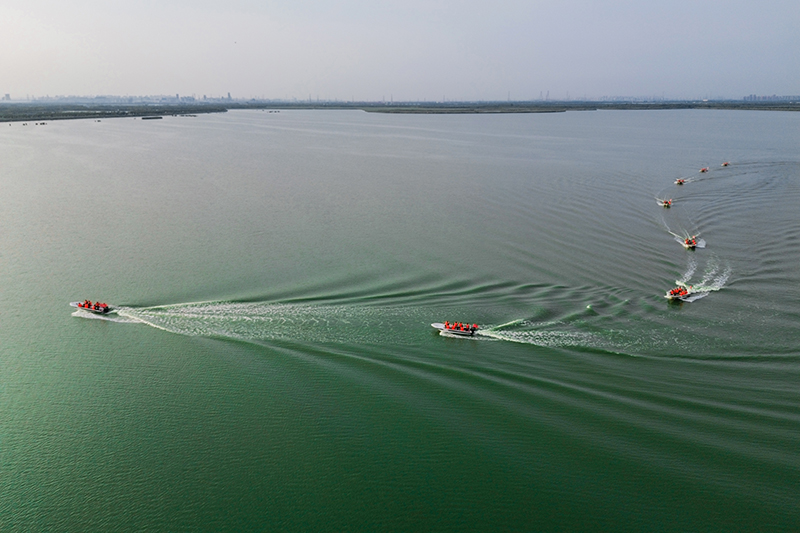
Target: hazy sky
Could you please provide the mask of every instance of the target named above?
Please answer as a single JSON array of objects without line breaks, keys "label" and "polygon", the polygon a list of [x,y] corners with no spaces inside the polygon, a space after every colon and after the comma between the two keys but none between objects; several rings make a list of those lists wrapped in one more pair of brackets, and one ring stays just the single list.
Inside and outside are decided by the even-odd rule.
[{"label": "hazy sky", "polygon": [[167,94],[278,98],[360,100],[479,100],[536,99],[549,92],[551,99],[613,96],[716,97],[737,98],[750,94],[800,95],[800,0],[652,1],[642,0],[564,0],[560,1],[518,0],[337,0],[0,0],[0,92],[21,100],[28,95],[132,95]]}]

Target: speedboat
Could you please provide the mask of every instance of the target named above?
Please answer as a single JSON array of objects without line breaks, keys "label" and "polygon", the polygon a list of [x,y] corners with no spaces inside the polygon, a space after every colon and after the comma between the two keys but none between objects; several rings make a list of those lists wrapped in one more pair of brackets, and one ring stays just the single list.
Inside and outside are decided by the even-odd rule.
[{"label": "speedboat", "polygon": [[444,331],[450,334],[461,336],[473,336],[478,329],[477,324],[468,325],[470,324],[462,325],[452,324],[448,322],[443,323],[432,323],[431,326],[440,331]]},{"label": "speedboat", "polygon": [[730,165],[730,163],[728,162],[723,162],[721,166],[724,167],[726,167]]},{"label": "speedboat", "polygon": [[72,302],[68,305],[80,309],[96,314],[107,314],[113,311],[114,308],[104,303],[97,302],[93,302],[89,300],[85,300],[82,302]]},{"label": "speedboat", "polygon": [[705,173],[709,171],[709,169],[708,167],[705,167],[701,168],[699,172],[701,173]]},{"label": "speedboat", "polygon": [[672,203],[672,199],[657,199],[657,204],[665,208],[670,208]]},{"label": "speedboat", "polygon": [[691,294],[691,291],[684,286],[679,285],[674,288],[670,290],[665,294],[665,298],[672,300],[683,300]]},{"label": "speedboat", "polygon": [[675,180],[675,184],[679,185],[683,185],[685,183],[685,179],[681,178],[679,178]]}]

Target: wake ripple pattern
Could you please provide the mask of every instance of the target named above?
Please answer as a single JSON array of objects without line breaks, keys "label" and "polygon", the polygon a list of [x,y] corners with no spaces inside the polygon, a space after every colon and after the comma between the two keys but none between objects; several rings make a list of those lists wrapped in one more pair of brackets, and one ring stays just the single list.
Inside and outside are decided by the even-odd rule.
[{"label": "wake ripple pattern", "polygon": [[292,341],[329,342],[386,343],[408,331],[416,312],[409,308],[381,308],[344,306],[340,305],[326,306],[269,303],[206,302],[181,304],[144,308],[120,308],[118,314],[125,319],[142,323],[173,333],[190,336],[220,337],[248,341],[288,340]]},{"label": "wake ripple pattern", "polygon": [[723,265],[716,256],[712,256],[707,263],[702,277],[699,281],[692,284],[690,282],[697,269],[697,262],[695,258],[690,255],[686,272],[675,283],[690,288],[693,294],[683,300],[690,302],[695,301],[706,296],[711,292],[718,291],[724,287],[729,278],[732,273],[732,268],[728,265]]},{"label": "wake ripple pattern", "polygon": [[[583,331],[571,331],[568,324],[558,321],[535,323],[525,320],[519,320],[511,323],[479,330],[478,335],[492,339],[546,347],[576,347],[597,346],[601,340],[591,333]],[[514,329],[509,328],[513,325]]]},{"label": "wake ripple pattern", "polygon": [[[107,315],[98,315],[80,310],[73,313],[76,317],[120,323],[143,324],[171,333],[188,336],[214,337],[254,342],[279,340],[324,343],[403,344],[408,337],[429,333],[430,316],[440,314],[432,310],[403,307],[363,307],[344,305],[307,305],[270,303],[200,302],[142,308],[132,307],[118,307],[115,312]],[[460,337],[441,332],[442,337],[452,337],[462,342],[475,341],[506,341],[543,347],[566,347],[597,346],[604,343],[596,335],[580,330],[580,326],[567,321],[555,320],[541,322],[527,319],[521,319],[498,325],[483,324],[474,337]]]}]

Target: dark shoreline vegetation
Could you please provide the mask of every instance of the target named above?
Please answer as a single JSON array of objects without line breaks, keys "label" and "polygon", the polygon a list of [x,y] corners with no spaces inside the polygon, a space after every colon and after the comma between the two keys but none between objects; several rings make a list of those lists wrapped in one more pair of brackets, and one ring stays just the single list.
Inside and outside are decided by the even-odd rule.
[{"label": "dark shoreline vegetation", "polygon": [[252,101],[215,104],[147,105],[142,104],[120,105],[65,104],[59,103],[0,103],[0,122],[46,121],[76,119],[94,119],[132,117],[183,116],[204,113],[222,113],[232,109],[305,110],[324,109],[331,110],[361,110],[367,112],[411,114],[471,114],[494,113],[553,113],[571,111],[695,109],[753,110],[772,111],[800,111],[800,102],[690,101],[660,102],[468,102],[415,102],[401,103],[351,102],[273,102]]},{"label": "dark shoreline vegetation", "polygon": [[81,119],[95,119],[129,117],[159,117],[171,115],[185,115],[203,113],[227,112],[226,106],[216,105],[92,105],[70,104],[10,103],[0,105],[0,122],[39,121],[47,121]]}]

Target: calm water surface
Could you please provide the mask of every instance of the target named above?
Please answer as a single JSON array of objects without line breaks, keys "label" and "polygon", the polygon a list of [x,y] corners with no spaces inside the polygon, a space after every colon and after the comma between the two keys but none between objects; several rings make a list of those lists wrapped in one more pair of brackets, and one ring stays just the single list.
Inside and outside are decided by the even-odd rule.
[{"label": "calm water surface", "polygon": [[[709,111],[576,112],[540,115],[396,116],[343,111],[243,112],[148,121],[125,119],[0,126],[0,531],[162,530],[443,531],[797,531],[800,527],[800,210],[800,113]],[[483,333],[467,340],[440,335],[429,324],[444,320],[478,322]],[[66,306],[85,297],[119,305],[118,313],[97,318]],[[699,291],[691,302],[669,303],[663,293],[680,281]],[[687,252],[676,239],[697,234],[703,247]],[[655,198],[673,198],[673,208],[660,208]]]}]

